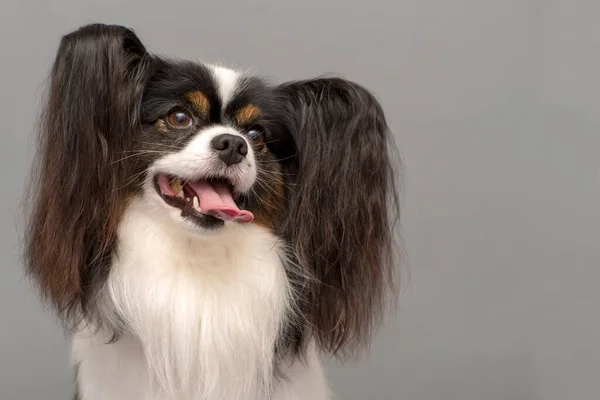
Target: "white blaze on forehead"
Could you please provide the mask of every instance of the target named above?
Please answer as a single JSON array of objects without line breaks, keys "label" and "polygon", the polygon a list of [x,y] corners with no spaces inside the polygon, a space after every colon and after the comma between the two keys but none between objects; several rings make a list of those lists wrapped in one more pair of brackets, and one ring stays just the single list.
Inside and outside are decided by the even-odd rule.
[{"label": "white blaze on forehead", "polygon": [[236,88],[237,81],[239,76],[239,73],[231,69],[223,67],[217,66],[211,66],[212,71],[218,86],[219,92],[220,97],[223,105],[223,109],[228,102],[231,98]]}]

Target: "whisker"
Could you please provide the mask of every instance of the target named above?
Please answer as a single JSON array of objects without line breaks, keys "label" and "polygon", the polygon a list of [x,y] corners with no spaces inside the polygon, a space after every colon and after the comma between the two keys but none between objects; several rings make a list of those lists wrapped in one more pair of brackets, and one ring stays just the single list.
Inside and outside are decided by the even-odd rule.
[{"label": "whisker", "polygon": [[[276,178],[276,183],[281,184],[284,188],[289,189],[291,189],[290,186],[294,186],[297,184],[288,183],[278,178]],[[268,183],[265,179],[264,181],[260,175],[256,177],[257,181],[259,180],[264,183],[268,185]]]},{"label": "whisker", "polygon": [[[141,150],[143,151],[139,151],[133,152],[135,151],[128,151],[133,154],[128,155],[119,159],[115,160],[108,165],[111,165],[117,163],[130,158],[146,154],[157,154],[155,153],[162,154],[168,154],[167,152],[161,151],[145,150]],[[125,153],[127,152],[122,152]]]},{"label": "whisker", "polygon": [[[258,180],[257,179],[257,184],[264,190],[272,196],[274,197],[276,196],[282,199],[286,198],[279,193],[275,191],[267,185],[264,184]],[[257,196],[260,202],[261,202],[271,208],[275,209],[278,208],[271,203],[267,201],[260,196]]]},{"label": "whisker", "polygon": [[271,160],[256,160],[257,163],[271,163],[275,162],[284,161],[295,157],[297,155],[295,154],[284,158]]},{"label": "whisker", "polygon": [[[285,197],[274,189],[266,182],[257,177],[256,182],[261,188],[273,196],[276,196],[282,199],[285,199]],[[283,182],[279,182],[282,184],[283,186]]]},{"label": "whisker", "polygon": [[264,206],[266,206],[266,208],[275,209],[277,208],[262,198],[258,194],[257,195],[255,190],[253,190],[257,199],[258,199],[259,203],[259,205]]},{"label": "whisker", "polygon": [[279,139],[276,139],[272,140],[263,142],[263,144],[275,143],[280,141]]},{"label": "whisker", "polygon": [[261,196],[260,197],[253,186],[252,190],[254,195],[258,201],[261,206],[266,203],[264,201]]},{"label": "whisker", "polygon": [[143,141],[139,143],[150,145],[148,146],[156,146],[168,148],[170,149],[181,150],[181,147],[176,146],[158,142],[159,143],[145,142]]},{"label": "whisker", "polygon": [[139,177],[147,172],[146,170],[140,172],[135,174],[126,180],[123,185],[113,190],[113,193],[117,191],[121,190],[127,187],[133,183]]},{"label": "whisker", "polygon": [[168,151],[166,150],[155,150],[143,149],[141,150],[126,150],[121,152],[124,153],[131,153],[135,154],[152,153],[168,153]]}]

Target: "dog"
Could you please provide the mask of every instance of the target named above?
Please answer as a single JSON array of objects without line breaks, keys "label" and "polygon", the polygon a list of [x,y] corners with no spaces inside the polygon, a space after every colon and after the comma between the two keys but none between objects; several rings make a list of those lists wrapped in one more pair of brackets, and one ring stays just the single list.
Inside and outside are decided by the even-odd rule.
[{"label": "dog", "polygon": [[398,212],[397,174],[393,141],[381,105],[370,91],[354,82],[335,76],[280,83],[215,65],[171,59],[149,53],[133,30],[118,25],[89,24],[63,36],[50,75],[47,97],[40,121],[37,148],[27,195],[29,203],[25,245],[26,268],[45,300],[53,306],[72,340],[72,358],[76,373],[78,400],[252,400],[325,400],[332,396],[320,361],[323,355],[351,356],[367,345],[395,291],[395,229]]}]

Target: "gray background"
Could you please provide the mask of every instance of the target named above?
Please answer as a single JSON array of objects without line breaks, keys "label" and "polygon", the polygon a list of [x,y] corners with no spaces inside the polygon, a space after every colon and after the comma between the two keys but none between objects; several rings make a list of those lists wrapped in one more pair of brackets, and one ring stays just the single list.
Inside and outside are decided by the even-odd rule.
[{"label": "gray background", "polygon": [[98,21],[133,26],[151,51],[184,58],[221,61],[283,80],[336,71],[373,89],[384,105],[404,158],[406,178],[403,222],[408,260],[398,316],[381,331],[369,357],[344,367],[332,363],[329,374],[340,399],[484,400],[529,399],[558,400],[600,398],[600,322],[598,318],[600,268],[600,115],[597,110],[600,103],[600,2],[594,0],[420,0],[360,1],[304,0],[293,5],[275,1],[107,1],[92,4],[82,1],[7,1],[2,3],[0,25],[2,47],[0,52],[2,196],[0,302],[0,399],[67,399],[72,389],[67,346],[55,321],[41,310],[25,284],[17,261],[18,245],[14,217],[29,159],[30,133],[39,101],[40,92],[60,36],[83,23]]}]

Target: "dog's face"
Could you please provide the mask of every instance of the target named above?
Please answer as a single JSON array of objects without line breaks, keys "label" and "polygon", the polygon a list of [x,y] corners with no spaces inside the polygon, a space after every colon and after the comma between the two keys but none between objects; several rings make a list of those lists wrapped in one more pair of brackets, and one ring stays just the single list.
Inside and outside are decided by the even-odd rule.
[{"label": "dog's face", "polygon": [[132,179],[138,181],[142,196],[158,210],[167,213],[172,221],[198,233],[218,230],[227,223],[256,223],[275,230],[284,213],[286,195],[283,171],[291,165],[294,151],[292,137],[274,121],[280,121],[273,91],[260,80],[225,68],[186,62],[177,62],[157,60],[143,91],[140,110],[142,131],[133,135],[131,154],[124,157],[124,162],[131,162]]}]

